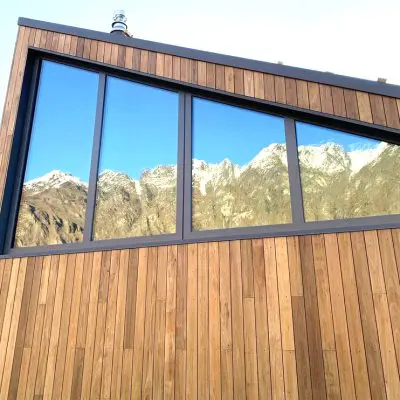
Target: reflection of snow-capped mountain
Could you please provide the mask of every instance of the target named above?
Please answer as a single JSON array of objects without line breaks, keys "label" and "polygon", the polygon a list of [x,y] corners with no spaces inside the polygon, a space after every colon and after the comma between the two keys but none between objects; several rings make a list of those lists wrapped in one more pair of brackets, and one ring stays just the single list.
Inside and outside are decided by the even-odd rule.
[{"label": "reflection of snow-capped mountain", "polygon": [[59,170],[54,170],[42,176],[29,181],[24,184],[24,189],[36,192],[42,191],[46,189],[55,188],[59,188],[67,184],[74,184],[80,186],[87,187],[87,183],[80,180],[79,178],[67,173],[65,173]]}]

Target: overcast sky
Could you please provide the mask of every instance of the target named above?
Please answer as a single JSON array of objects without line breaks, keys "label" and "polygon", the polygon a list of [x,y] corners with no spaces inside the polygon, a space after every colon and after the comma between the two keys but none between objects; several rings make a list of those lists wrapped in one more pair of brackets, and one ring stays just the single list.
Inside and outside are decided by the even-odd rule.
[{"label": "overcast sky", "polygon": [[328,2],[323,0],[282,0],[278,1],[264,0],[148,0],[142,1],[134,0],[98,0],[94,1],[82,0],[14,0],[2,3],[0,19],[0,110],[3,106],[17,30],[17,18],[21,16],[102,31],[109,31],[114,9],[124,8],[127,14],[129,31],[139,38],[271,62],[283,61],[284,64],[374,80],[380,77],[387,78],[389,83],[400,84],[400,63],[399,36],[400,0],[337,0]]}]

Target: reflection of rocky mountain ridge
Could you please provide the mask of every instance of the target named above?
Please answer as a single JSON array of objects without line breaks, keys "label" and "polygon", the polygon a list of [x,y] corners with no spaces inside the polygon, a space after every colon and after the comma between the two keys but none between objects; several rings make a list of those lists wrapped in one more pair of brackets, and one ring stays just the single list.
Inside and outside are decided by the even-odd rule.
[{"label": "reflection of rocky mountain ridge", "polygon": [[[372,215],[387,213],[400,213],[400,147],[381,144],[377,148],[347,152],[340,145],[330,143],[320,146],[299,146],[306,215],[309,220]],[[247,164],[240,166],[226,159],[220,163],[212,164],[199,160],[193,160],[193,223],[195,229],[206,229],[291,222],[289,188],[285,145],[273,144],[263,149]],[[95,219],[95,239],[101,239],[175,232],[176,186],[176,166],[159,166],[143,172],[139,180],[131,179],[127,174],[106,170],[99,176],[97,203]],[[87,184],[68,174],[57,170],[24,184],[16,241],[19,246],[73,242],[82,240],[87,194]]]}]

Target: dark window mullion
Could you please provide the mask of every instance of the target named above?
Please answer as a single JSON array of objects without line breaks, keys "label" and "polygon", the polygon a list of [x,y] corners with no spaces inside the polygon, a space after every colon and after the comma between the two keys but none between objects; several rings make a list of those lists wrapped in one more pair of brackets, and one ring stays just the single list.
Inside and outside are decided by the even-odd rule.
[{"label": "dark window mullion", "polygon": [[106,75],[102,72],[99,76],[98,95],[97,100],[96,115],[94,131],[92,151],[90,172],[87,202],[85,223],[84,227],[83,242],[86,243],[92,241],[93,223],[95,209],[97,181],[100,154],[102,130],[104,115],[104,108],[106,84]]},{"label": "dark window mullion", "polygon": [[185,159],[184,168],[184,204],[183,237],[186,238],[191,233],[192,229],[192,95],[186,92],[185,99],[185,132],[184,155]]},{"label": "dark window mullion", "polygon": [[290,118],[285,118],[285,132],[287,152],[290,193],[293,224],[297,225],[306,223],[305,222],[303,200],[301,183],[299,162],[297,144],[296,130],[295,121]]}]

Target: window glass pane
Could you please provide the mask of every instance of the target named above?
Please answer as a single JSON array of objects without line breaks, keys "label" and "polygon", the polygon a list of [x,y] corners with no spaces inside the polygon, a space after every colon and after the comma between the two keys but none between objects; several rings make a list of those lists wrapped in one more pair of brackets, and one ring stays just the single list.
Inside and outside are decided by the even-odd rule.
[{"label": "window glass pane", "polygon": [[291,212],[284,124],[284,119],[261,113],[206,100],[195,98],[193,102],[192,179],[193,230],[200,230],[256,226],[287,223],[291,222]]},{"label": "window glass pane", "polygon": [[400,146],[393,145],[388,143],[303,123],[296,123],[305,216],[307,221],[326,220],[394,214],[400,214]]},{"label": "window glass pane", "polygon": [[94,230],[94,239],[105,239],[155,235],[176,232],[176,195],[178,116],[178,94],[173,92],[114,78],[108,78],[107,83],[104,122],[100,158]]},{"label": "window glass pane", "polygon": [[52,62],[43,62],[42,66],[32,129],[16,230],[14,246],[18,247],[78,242],[82,241],[86,208],[87,194],[96,107],[98,84],[98,74]]}]

